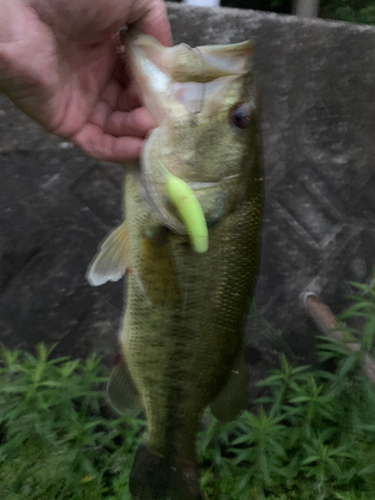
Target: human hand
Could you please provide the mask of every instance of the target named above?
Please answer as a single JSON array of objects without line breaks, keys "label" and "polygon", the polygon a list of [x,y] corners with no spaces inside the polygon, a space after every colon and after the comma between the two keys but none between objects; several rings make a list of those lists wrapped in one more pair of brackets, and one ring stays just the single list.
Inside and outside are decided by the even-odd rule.
[{"label": "human hand", "polygon": [[155,124],[145,108],[141,107],[135,87],[117,50],[119,43],[117,31],[123,24],[134,25],[142,32],[152,35],[165,45],[170,45],[171,38],[164,0],[0,0],[0,89],[24,112],[40,124],[49,132],[72,141],[93,157],[116,162],[129,161],[139,156],[145,135]]}]

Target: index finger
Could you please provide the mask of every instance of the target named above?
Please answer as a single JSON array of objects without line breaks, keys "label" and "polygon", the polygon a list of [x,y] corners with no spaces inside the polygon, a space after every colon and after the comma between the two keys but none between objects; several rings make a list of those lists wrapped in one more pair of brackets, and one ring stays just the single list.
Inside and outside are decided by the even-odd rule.
[{"label": "index finger", "polygon": [[171,31],[168,19],[165,2],[161,0],[147,0],[139,3],[141,4],[138,8],[138,16],[134,18],[133,25],[143,33],[152,36],[165,46],[172,46],[172,40]]}]

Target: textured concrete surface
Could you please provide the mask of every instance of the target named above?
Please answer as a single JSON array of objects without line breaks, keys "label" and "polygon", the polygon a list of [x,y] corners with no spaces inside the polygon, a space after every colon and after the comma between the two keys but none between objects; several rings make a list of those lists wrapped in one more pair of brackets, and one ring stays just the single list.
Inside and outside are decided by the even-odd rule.
[{"label": "textured concrete surface", "polygon": [[[282,337],[268,334],[265,325],[248,325],[254,344],[249,350],[249,361],[260,368],[259,358],[271,360],[280,343],[286,342],[296,354],[311,357],[316,331],[299,306],[299,293],[312,284],[321,291],[323,299],[337,312],[346,306],[351,281],[368,280],[374,265],[375,155],[375,29],[365,26],[319,21],[301,21],[293,17],[238,10],[189,8],[174,4],[169,9],[175,43],[184,42],[194,45],[237,42],[251,37],[256,43],[255,72],[262,94],[266,200],[263,239],[262,264],[256,295],[258,315],[263,317],[282,333]],[[94,349],[109,356],[114,352],[122,302],[122,284],[110,284],[96,290],[85,282],[84,274],[98,244],[108,231],[118,223],[121,215],[121,183],[123,167],[89,159],[68,143],[50,136],[16,110],[4,97],[0,96],[0,340],[9,346],[23,345],[29,347],[42,340],[57,343],[56,352],[60,354],[84,355]]]}]

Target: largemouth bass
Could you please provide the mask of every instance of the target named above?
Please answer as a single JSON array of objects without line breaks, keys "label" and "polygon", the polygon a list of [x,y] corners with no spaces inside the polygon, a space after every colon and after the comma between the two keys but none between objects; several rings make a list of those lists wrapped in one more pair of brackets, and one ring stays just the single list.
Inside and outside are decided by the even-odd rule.
[{"label": "largemouth bass", "polygon": [[166,49],[150,36],[125,35],[124,44],[128,60],[146,106],[158,124],[146,140],[139,167],[127,168],[125,184],[125,221],[103,243],[88,272],[88,281],[94,285],[119,279],[127,272],[126,307],[120,334],[121,356],[111,374],[108,391],[110,399],[119,412],[138,405],[144,409],[147,422],[147,442],[137,450],[129,484],[133,498],[140,500],[196,500],[201,498],[197,465],[196,436],[204,408],[209,405],[216,418],[227,421],[239,414],[247,405],[248,371],[244,355],[243,331],[258,269],[262,204],[261,142],[259,133],[260,107],[251,69],[253,47],[250,41],[232,45],[206,46],[193,49],[183,44]]}]

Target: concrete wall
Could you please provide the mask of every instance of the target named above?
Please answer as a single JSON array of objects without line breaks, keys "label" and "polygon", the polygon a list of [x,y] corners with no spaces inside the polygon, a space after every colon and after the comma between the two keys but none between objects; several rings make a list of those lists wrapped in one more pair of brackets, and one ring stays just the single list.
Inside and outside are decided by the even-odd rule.
[{"label": "concrete wall", "polygon": [[[299,305],[298,295],[312,283],[321,291],[323,299],[339,312],[347,303],[346,294],[352,290],[348,282],[369,280],[375,259],[375,97],[375,29],[368,26],[319,21],[302,21],[294,17],[226,9],[203,9],[173,4],[169,9],[175,43],[184,42],[194,45],[237,42],[251,37],[256,43],[255,72],[262,93],[265,183],[266,196],[261,270],[256,295],[258,313],[283,333],[283,338],[298,355],[311,350],[316,332]],[[86,284],[84,274],[98,243],[120,220],[122,167],[89,159],[68,143],[48,135],[14,108],[4,97],[0,96],[0,339],[8,346],[22,344],[27,347],[39,341],[56,342],[58,354],[84,355],[93,348],[107,354],[114,350],[120,315],[118,311],[122,306],[122,284],[110,284],[95,290]],[[252,350],[254,363],[268,351],[274,351],[275,340],[266,335],[263,327],[250,327],[257,350]]]}]

